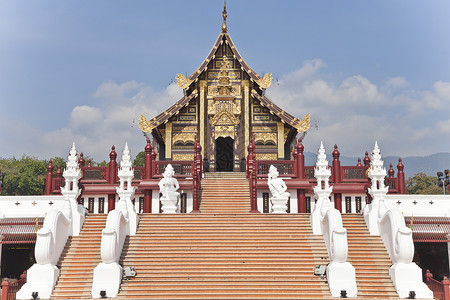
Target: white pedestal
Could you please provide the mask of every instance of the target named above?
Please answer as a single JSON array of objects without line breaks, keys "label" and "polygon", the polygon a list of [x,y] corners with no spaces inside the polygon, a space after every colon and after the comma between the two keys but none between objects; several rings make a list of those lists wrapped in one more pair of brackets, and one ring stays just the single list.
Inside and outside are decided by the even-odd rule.
[{"label": "white pedestal", "polygon": [[422,280],[422,273],[420,268],[414,263],[396,263],[390,267],[389,272],[390,277],[393,282],[397,292],[400,298],[408,298],[410,291],[414,291],[416,299],[433,299],[433,293]]},{"label": "white pedestal", "polygon": [[177,213],[178,207],[177,208],[178,200],[178,193],[174,192],[169,192],[167,196],[162,196],[160,199],[162,206],[162,213]]},{"label": "white pedestal", "polygon": [[345,291],[347,297],[351,298],[355,298],[357,295],[357,291],[355,275],[355,270],[353,266],[348,262],[340,263],[336,262],[328,264],[326,273],[330,291],[333,297],[341,297],[341,291]]},{"label": "white pedestal", "polygon": [[287,203],[289,199],[290,198],[285,197],[281,198],[273,198],[273,196],[270,200],[272,205],[271,209],[271,213],[287,213]]},{"label": "white pedestal", "polygon": [[94,270],[93,282],[92,291],[92,298],[101,298],[100,292],[105,290],[107,298],[113,298],[117,296],[120,286],[122,278],[123,270],[121,266],[117,263],[110,263],[106,264],[101,262]]},{"label": "white pedestal", "polygon": [[38,299],[49,299],[53,291],[55,285],[61,271],[55,266],[50,264],[40,265],[35,263],[27,272],[27,282],[16,294],[16,299],[33,299],[32,293],[37,292],[38,294]]}]

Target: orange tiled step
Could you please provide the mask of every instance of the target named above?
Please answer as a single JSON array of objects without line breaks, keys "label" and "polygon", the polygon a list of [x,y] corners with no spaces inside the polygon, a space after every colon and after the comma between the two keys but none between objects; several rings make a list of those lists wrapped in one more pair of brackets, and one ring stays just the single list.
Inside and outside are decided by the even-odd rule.
[{"label": "orange tiled step", "polygon": [[138,273],[135,279],[123,280],[118,299],[132,298],[201,299],[260,299],[269,298],[273,299],[290,297],[307,299],[316,298],[330,298],[328,287],[324,280],[312,275],[315,265],[328,263],[327,253],[322,237],[313,236],[309,223],[309,214],[281,215],[250,214],[246,210],[238,214],[227,214],[167,215],[155,215],[147,214],[141,215],[137,236],[130,237],[125,245],[120,262],[125,266],[133,266]]},{"label": "orange tiled step", "polygon": [[105,228],[107,214],[89,214],[86,218],[79,236],[75,236],[70,238],[62,254],[58,263],[60,267],[60,275],[52,295],[51,299],[69,299],[74,296],[78,298],[90,298],[93,278],[93,270],[100,261],[100,254],[101,232]]},{"label": "orange tiled step", "polygon": [[366,226],[363,215],[359,214],[342,214],[343,226],[347,229],[348,241],[348,260],[355,268],[359,298],[384,298],[388,297],[399,298],[397,294],[388,273],[391,262],[380,236],[371,236]]}]

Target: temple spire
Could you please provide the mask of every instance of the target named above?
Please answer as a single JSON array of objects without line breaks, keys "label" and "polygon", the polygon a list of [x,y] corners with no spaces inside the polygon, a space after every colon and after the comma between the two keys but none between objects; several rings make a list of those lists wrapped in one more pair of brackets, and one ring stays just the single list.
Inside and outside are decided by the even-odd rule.
[{"label": "temple spire", "polygon": [[226,32],[227,30],[226,21],[227,15],[226,4],[226,0],[224,0],[224,9],[222,13],[223,17],[222,32]]}]

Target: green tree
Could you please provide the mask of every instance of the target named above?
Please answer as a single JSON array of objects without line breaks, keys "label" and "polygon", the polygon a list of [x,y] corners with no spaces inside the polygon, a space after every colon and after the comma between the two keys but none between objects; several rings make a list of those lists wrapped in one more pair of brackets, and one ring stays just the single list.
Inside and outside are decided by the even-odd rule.
[{"label": "green tree", "polygon": [[406,181],[406,187],[409,194],[443,194],[443,189],[438,186],[438,181],[437,177],[429,176],[422,172],[415,173],[413,177],[409,177]]},{"label": "green tree", "polygon": [[14,158],[6,159],[0,159],[0,170],[6,174],[4,180],[4,186],[1,193],[3,195],[38,195],[42,194],[45,186],[45,179],[47,162],[43,160],[38,160],[37,158],[24,155],[20,160]]},{"label": "green tree", "polygon": [[133,162],[133,165],[136,166],[144,166],[145,162],[145,153],[146,152],[142,151],[138,153],[135,158]]}]

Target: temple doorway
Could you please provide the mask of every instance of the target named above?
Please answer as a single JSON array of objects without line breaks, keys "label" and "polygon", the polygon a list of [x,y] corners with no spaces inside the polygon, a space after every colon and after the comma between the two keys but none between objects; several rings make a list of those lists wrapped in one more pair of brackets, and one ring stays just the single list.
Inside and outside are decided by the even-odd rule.
[{"label": "temple doorway", "polygon": [[215,146],[216,151],[215,170],[217,172],[232,172],[234,163],[233,155],[234,143],[233,139],[230,137],[220,137],[216,139]]}]

